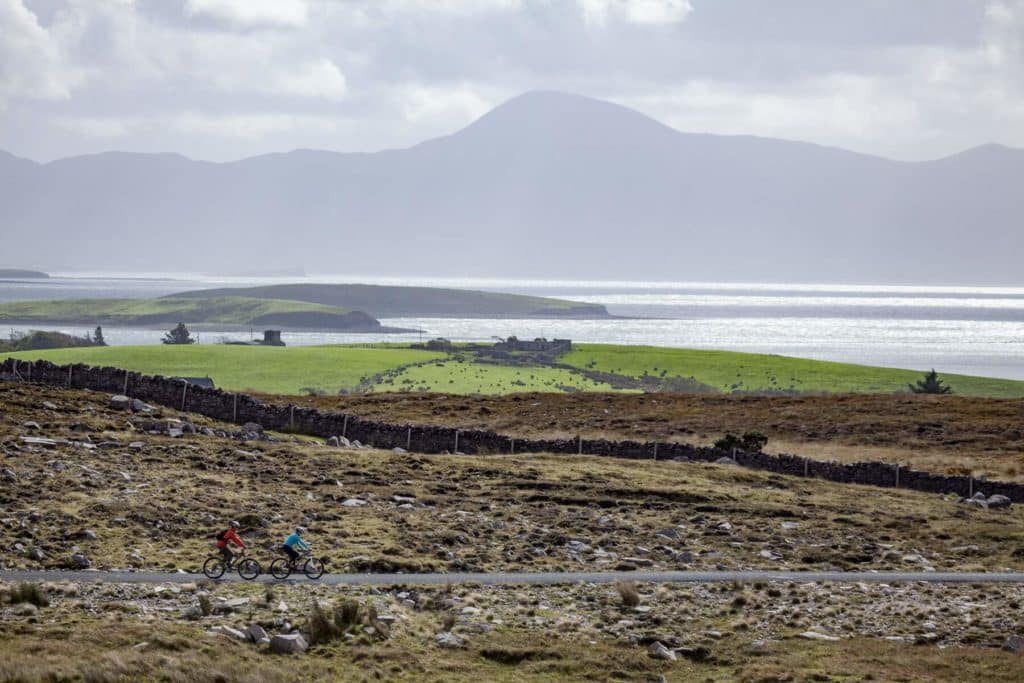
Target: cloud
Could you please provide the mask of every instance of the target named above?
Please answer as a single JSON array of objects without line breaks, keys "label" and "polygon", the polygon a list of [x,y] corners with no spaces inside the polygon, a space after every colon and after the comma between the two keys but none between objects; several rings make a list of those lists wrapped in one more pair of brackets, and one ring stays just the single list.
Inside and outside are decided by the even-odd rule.
[{"label": "cloud", "polygon": [[185,11],[188,16],[210,18],[235,26],[248,28],[257,27],[273,27],[298,28],[306,25],[310,8],[306,0],[186,0]]},{"label": "cloud", "polygon": [[612,19],[620,19],[632,24],[645,25],[656,25],[673,24],[683,21],[694,10],[689,0],[577,0],[583,13],[584,19],[588,25],[602,27],[607,26]]},{"label": "cloud", "polygon": [[268,92],[302,97],[321,98],[332,100],[341,100],[346,96],[348,89],[346,78],[337,65],[328,59],[321,59],[300,65],[291,71],[281,71],[273,75],[269,82]]},{"label": "cloud", "polygon": [[478,86],[466,84],[443,86],[432,86],[421,84],[409,84],[399,88],[398,98],[406,121],[418,123],[440,122],[457,125],[463,125],[481,116],[495,106],[500,96],[486,97],[480,92],[485,89]]},{"label": "cloud", "polygon": [[69,35],[62,36],[62,32],[70,27],[63,23],[50,31],[41,26],[36,15],[24,6],[21,0],[0,0],[0,103],[7,97],[23,97],[50,100],[65,100],[71,97],[72,88],[84,81],[85,74],[79,69],[70,66],[66,63],[61,47],[62,39],[72,39]]}]

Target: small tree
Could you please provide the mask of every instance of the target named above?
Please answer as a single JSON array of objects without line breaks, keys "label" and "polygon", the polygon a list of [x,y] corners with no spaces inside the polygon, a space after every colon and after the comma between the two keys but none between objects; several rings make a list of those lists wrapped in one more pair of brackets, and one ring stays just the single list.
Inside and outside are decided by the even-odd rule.
[{"label": "small tree", "polygon": [[162,340],[164,344],[191,344],[195,343],[195,339],[193,339],[184,323],[179,323],[176,327],[171,330],[164,336]]},{"label": "small tree", "polygon": [[914,393],[919,394],[949,394],[953,393],[951,388],[939,379],[936,371],[933,369],[925,374],[923,379],[913,384],[908,384],[909,389]]},{"label": "small tree", "polygon": [[105,346],[107,345],[104,338],[101,326],[97,326],[94,333],[93,337],[92,342],[95,346]]}]

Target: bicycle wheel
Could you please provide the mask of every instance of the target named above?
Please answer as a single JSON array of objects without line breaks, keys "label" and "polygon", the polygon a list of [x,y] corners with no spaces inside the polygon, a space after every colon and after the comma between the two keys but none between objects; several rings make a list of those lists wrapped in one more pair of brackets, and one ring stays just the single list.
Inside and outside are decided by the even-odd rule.
[{"label": "bicycle wheel", "polygon": [[252,580],[259,576],[262,570],[259,562],[251,558],[245,558],[238,566],[238,572],[241,577],[246,580]]},{"label": "bicycle wheel", "polygon": [[323,561],[319,558],[309,557],[304,564],[303,569],[306,576],[311,579],[319,579],[324,573],[325,569]]},{"label": "bicycle wheel", "polygon": [[292,569],[287,559],[285,558],[276,558],[271,564],[269,570],[272,576],[278,579],[287,579],[291,573]]},{"label": "bicycle wheel", "polygon": [[213,556],[206,560],[203,566],[203,572],[209,579],[218,579],[225,573],[226,567],[221,557]]}]

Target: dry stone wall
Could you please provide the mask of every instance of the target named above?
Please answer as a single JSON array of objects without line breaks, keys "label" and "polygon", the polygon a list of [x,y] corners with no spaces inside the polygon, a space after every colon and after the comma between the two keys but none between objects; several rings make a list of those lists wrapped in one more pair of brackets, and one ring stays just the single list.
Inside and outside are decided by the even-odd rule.
[{"label": "dry stone wall", "polygon": [[384,449],[400,447],[412,452],[483,454],[533,453],[582,454],[632,459],[713,461],[729,455],[741,466],[789,475],[813,477],[836,482],[902,488],[943,494],[952,493],[967,497],[981,490],[988,495],[1003,494],[1016,503],[1024,502],[1024,485],[1010,482],[979,481],[967,476],[946,476],[875,462],[845,464],[820,461],[794,455],[732,452],[674,442],[665,443],[576,439],[521,439],[486,431],[378,422],[347,414],[287,405],[269,404],[243,394],[204,388],[161,376],[149,376],[112,367],[93,367],[81,364],[59,366],[47,361],[26,362],[7,358],[0,366],[0,374],[43,384],[121,394],[185,412],[196,412],[221,421],[238,423],[255,422],[270,430],[297,432],[321,437],[342,436]]}]

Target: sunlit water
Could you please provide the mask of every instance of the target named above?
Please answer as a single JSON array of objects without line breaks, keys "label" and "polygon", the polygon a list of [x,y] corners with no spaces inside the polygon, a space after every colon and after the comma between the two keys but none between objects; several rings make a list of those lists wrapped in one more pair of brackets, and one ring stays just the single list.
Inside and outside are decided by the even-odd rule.
[{"label": "sunlit water", "polygon": [[[470,288],[564,298],[604,304],[612,314],[631,317],[612,320],[381,319],[386,326],[421,329],[423,333],[390,335],[289,332],[284,336],[289,345],[413,341],[440,336],[459,341],[485,341],[510,335],[560,337],[587,342],[721,349],[772,353],[867,364],[1024,379],[1024,288],[887,286],[719,283],[687,283],[393,278],[314,276],[309,282],[360,282]],[[234,278],[166,274],[129,277],[98,273],[33,281],[0,282],[0,301],[33,299],[159,296],[190,289],[279,283],[296,279]],[[110,344],[159,344],[161,329],[105,328],[105,337]],[[200,343],[215,343],[225,339],[247,339],[249,330],[199,329]],[[51,328],[82,334],[87,329]]]}]

